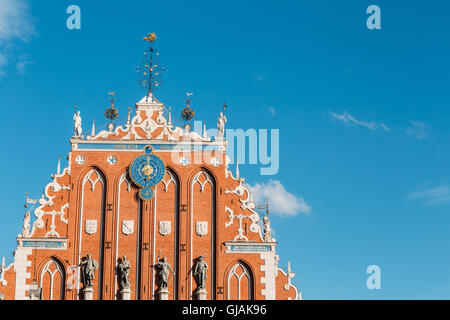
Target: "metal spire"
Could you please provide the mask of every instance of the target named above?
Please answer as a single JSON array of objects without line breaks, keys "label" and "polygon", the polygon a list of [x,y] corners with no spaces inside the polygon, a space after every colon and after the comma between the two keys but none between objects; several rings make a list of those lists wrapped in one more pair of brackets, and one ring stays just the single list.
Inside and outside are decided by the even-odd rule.
[{"label": "metal spire", "polygon": [[150,102],[154,101],[153,100],[153,91],[160,86],[160,74],[167,70],[159,66],[155,59],[159,56],[159,51],[153,48],[153,43],[157,38],[156,33],[148,33],[148,35],[142,39],[149,43],[149,47],[145,50],[144,55],[144,60],[141,67],[139,67],[136,69],[140,74],[140,84],[146,89],[147,99],[150,97]]},{"label": "metal spire", "polygon": [[269,206],[269,198],[266,198],[266,203],[261,205],[259,205],[258,204],[257,209],[261,210],[262,209],[266,209],[266,214],[269,214],[270,213]]},{"label": "metal spire", "polygon": [[113,92],[108,92],[108,96],[109,94],[111,96],[110,101],[110,107],[106,109],[104,115],[106,119],[110,120],[110,122],[108,125],[109,132],[110,131],[112,131],[114,127],[114,123],[113,121],[119,116],[118,109],[114,107],[115,99],[115,91],[111,91]]}]

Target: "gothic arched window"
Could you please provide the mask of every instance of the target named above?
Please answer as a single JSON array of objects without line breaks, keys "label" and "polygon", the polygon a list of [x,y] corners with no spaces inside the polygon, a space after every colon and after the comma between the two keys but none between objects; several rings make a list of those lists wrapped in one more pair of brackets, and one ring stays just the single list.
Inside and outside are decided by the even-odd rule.
[{"label": "gothic arched window", "polygon": [[249,300],[253,299],[253,283],[251,271],[249,267],[243,262],[239,261],[231,268],[228,274],[227,281],[227,300]]},{"label": "gothic arched window", "polygon": [[44,266],[41,272],[40,281],[40,286],[42,289],[42,300],[64,300],[65,271],[61,264],[56,259],[50,259]]}]

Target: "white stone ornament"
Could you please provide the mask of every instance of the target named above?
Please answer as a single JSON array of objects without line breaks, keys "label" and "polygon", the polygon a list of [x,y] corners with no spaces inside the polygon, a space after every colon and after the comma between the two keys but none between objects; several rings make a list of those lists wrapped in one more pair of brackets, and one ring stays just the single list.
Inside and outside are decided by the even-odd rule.
[{"label": "white stone ornament", "polygon": [[113,155],[111,155],[107,157],[107,163],[110,165],[115,165],[117,162],[117,157]]},{"label": "white stone ornament", "polygon": [[86,220],[85,223],[85,232],[91,235],[91,234],[95,234],[97,231],[97,220]]},{"label": "white stone ornament", "polygon": [[180,160],[180,164],[183,164],[181,165],[186,166],[190,164],[190,159],[186,157],[181,157]]},{"label": "white stone ornament", "polygon": [[171,222],[169,221],[160,221],[159,224],[159,233],[164,236],[166,236],[170,234],[171,232]]},{"label": "white stone ornament", "polygon": [[82,119],[80,115],[80,111],[76,112],[73,117],[74,123],[74,138],[79,138],[79,139],[83,138],[82,133],[82,129],[81,125]]},{"label": "white stone ornament", "polygon": [[123,234],[128,235],[132,234],[134,231],[134,220],[123,220],[122,223],[122,230]]},{"label": "white stone ornament", "polygon": [[216,167],[220,165],[220,159],[216,157],[212,157],[214,158],[211,158],[210,162],[213,166],[217,166]]},{"label": "white stone ornament", "polygon": [[220,141],[224,140],[225,132],[225,125],[227,121],[227,118],[222,114],[224,113],[220,112],[219,117],[217,121],[217,135],[216,140]]},{"label": "white stone ornament", "polygon": [[75,158],[75,162],[79,165],[81,165],[85,163],[86,161],[85,157],[81,155],[79,155]]},{"label": "white stone ornament", "polygon": [[203,236],[207,234],[208,232],[208,222],[206,221],[198,221],[200,222],[196,222],[196,234],[200,236]]}]

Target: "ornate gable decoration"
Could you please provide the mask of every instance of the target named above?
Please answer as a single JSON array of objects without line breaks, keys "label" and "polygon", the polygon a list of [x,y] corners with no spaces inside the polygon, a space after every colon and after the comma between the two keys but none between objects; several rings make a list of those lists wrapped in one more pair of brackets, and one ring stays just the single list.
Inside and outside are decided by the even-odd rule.
[{"label": "ornate gable decoration", "polygon": [[170,141],[178,141],[189,140],[210,142],[211,138],[201,136],[198,132],[187,131],[173,125],[171,121],[171,115],[169,111],[169,121],[164,116],[164,105],[152,95],[143,97],[136,105],[136,115],[124,125],[116,127],[113,131],[106,130],[100,131],[96,136],[88,136],[86,140],[147,140],[152,139]]}]

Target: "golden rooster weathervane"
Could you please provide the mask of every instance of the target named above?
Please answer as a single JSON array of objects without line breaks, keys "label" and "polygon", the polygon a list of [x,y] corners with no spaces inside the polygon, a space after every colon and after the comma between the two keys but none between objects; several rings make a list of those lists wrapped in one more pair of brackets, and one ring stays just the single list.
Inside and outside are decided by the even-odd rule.
[{"label": "golden rooster weathervane", "polygon": [[162,68],[156,61],[159,54],[157,50],[153,48],[153,43],[157,38],[156,33],[148,33],[148,35],[142,39],[151,45],[145,50],[144,55],[144,60],[141,66],[135,69],[140,73],[140,78],[139,82],[146,90],[148,100],[149,96],[152,100],[153,91],[160,86],[161,78],[161,73],[167,70]]}]

